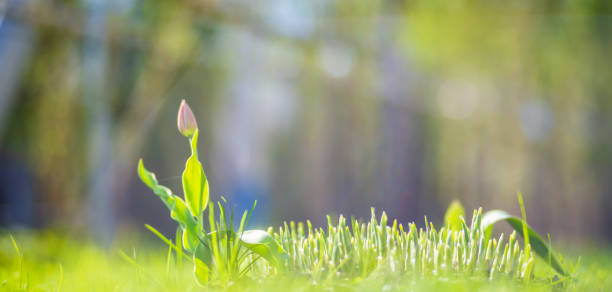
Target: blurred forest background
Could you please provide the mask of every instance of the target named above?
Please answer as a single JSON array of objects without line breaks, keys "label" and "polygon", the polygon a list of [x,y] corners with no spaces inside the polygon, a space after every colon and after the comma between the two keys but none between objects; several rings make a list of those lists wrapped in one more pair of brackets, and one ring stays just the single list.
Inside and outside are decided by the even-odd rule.
[{"label": "blurred forest background", "polygon": [[238,209],[248,208],[257,199],[256,224],[277,224],[285,220],[310,220],[321,225],[328,213],[368,217],[370,205],[403,222],[422,222],[424,213],[439,223],[449,202],[459,198],[467,208],[501,208],[519,214],[515,191],[521,190],[526,200],[528,220],[537,230],[561,239],[612,242],[612,117],[612,2],[607,0],[567,1],[429,1],[180,0],[0,0],[0,225],[89,231],[110,239],[121,227],[142,230],[145,222],[169,231],[175,226],[162,203],[136,177],[136,162],[141,156],[162,182],[180,194],[180,176],[190,148],[176,129],[176,115],[181,98],[188,100],[200,125],[200,156],[210,181],[215,201],[223,195]]}]

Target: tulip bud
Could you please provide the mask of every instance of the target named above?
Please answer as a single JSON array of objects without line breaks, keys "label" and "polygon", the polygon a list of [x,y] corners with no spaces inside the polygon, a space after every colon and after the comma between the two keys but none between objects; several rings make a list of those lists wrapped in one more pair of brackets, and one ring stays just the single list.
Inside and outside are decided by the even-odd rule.
[{"label": "tulip bud", "polygon": [[192,111],[189,106],[184,99],[181,102],[178,113],[177,123],[179,132],[183,135],[188,138],[192,137],[195,132],[198,128],[196,120],[194,115]]}]

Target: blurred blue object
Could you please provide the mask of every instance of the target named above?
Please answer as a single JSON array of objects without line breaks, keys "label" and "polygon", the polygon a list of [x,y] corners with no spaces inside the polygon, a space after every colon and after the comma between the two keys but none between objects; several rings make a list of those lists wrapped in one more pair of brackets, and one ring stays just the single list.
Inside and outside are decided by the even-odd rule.
[{"label": "blurred blue object", "polygon": [[31,227],[34,221],[33,214],[33,180],[30,172],[23,163],[16,159],[7,155],[0,154],[0,226],[16,226]]}]

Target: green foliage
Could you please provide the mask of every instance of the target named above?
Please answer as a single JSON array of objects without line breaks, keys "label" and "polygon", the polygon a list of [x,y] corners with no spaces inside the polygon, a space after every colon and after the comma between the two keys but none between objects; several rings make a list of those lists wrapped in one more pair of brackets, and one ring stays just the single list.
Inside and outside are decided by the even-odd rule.
[{"label": "green foliage", "polygon": [[456,231],[443,227],[438,230],[430,223],[426,223],[425,228],[417,228],[415,223],[409,223],[407,229],[395,220],[389,227],[387,217],[384,211],[378,220],[372,208],[371,220],[364,224],[352,218],[349,227],[343,215],[339,217],[337,224],[333,224],[328,216],[328,230],[314,229],[308,221],[305,227],[303,223],[286,223],[274,235],[289,255],[288,270],[303,274],[311,275],[315,280],[327,280],[347,278],[363,278],[375,274],[394,275],[398,277],[454,277],[468,276],[485,277],[489,279],[501,278],[528,279],[532,277],[533,253],[526,255],[521,251],[514,232],[505,242],[503,234],[497,239],[485,239],[485,231],[480,223],[482,216],[481,210],[475,210],[469,227],[461,220],[463,227]]},{"label": "green foliage", "polygon": [[142,159],[139,159],[138,172],[140,178],[158,196],[171,212],[171,218],[178,222],[183,232],[183,246],[188,250],[193,250],[194,243],[193,238],[198,238],[197,225],[186,204],[181,198],[173,194],[170,189],[159,184],[154,173],[147,170],[144,166]]},{"label": "green foliage", "polygon": [[275,239],[268,232],[261,230],[250,230],[245,232],[240,236],[241,244],[249,249],[272,263],[277,266],[280,266],[286,262],[288,257],[285,251]]},{"label": "green foliage", "polygon": [[147,170],[144,166],[142,159],[140,159],[138,165],[138,173],[141,180],[158,196],[171,212],[171,218],[178,222],[184,230],[185,228],[195,226],[195,222],[190,214],[184,201],[179,197],[173,194],[170,189],[159,184],[154,173]]},{"label": "green foliage", "polygon": [[[303,223],[286,223],[274,234],[261,230],[245,230],[256,204],[248,211],[243,212],[237,230],[235,226],[233,210],[229,210],[220,202],[208,206],[208,227],[204,223],[204,212],[208,205],[209,197],[209,185],[197,153],[198,128],[192,135],[188,135],[191,151],[182,178],[185,201],[173,194],[171,190],[159,184],[154,174],[146,170],[141,159],[138,165],[139,177],[162,201],[170,209],[172,218],[179,223],[182,235],[180,240],[178,229],[176,245],[148,224],[147,227],[169,246],[169,259],[174,249],[177,259],[187,257],[193,265],[193,275],[199,286],[214,283],[229,283],[247,276],[269,276],[280,270],[309,276],[315,281],[365,278],[378,274],[417,278],[431,277],[474,276],[490,279],[503,278],[517,279],[527,282],[532,278],[535,261],[532,247],[536,254],[549,259],[549,264],[563,276],[567,275],[542,239],[528,226],[522,196],[518,194],[523,216],[522,220],[499,210],[490,211],[483,215],[481,209],[474,210],[469,227],[466,222],[464,207],[457,201],[452,202],[445,215],[445,227],[438,229],[425,218],[425,228],[417,228],[414,222],[408,224],[407,229],[395,219],[390,226],[385,212],[378,219],[372,207],[370,222],[363,223],[351,218],[350,227],[343,216],[334,224],[329,216],[327,230],[313,228],[309,221],[306,230]],[[492,225],[501,220],[507,221],[515,230],[505,243],[503,234],[497,239],[490,239]],[[516,231],[523,234],[525,243],[522,251],[516,238]],[[134,261],[124,253],[120,253],[124,259],[134,265]],[[185,253],[177,241],[182,241]],[[194,125],[196,118],[190,118]],[[261,264],[260,258],[267,260]]]},{"label": "green foliage", "polygon": [[[155,174],[145,168],[141,158],[138,164],[138,174],[141,180],[158,196],[171,212],[171,217],[178,222],[182,233],[181,239],[183,248],[189,253],[188,257],[193,264],[193,271],[194,277],[199,284],[204,285],[212,278],[226,282],[243,277],[247,270],[260,258],[253,255],[258,255],[270,261],[273,266],[278,268],[281,264],[281,259],[286,257],[283,250],[273,237],[263,231],[244,231],[255,206],[249,211],[244,212],[237,231],[234,227],[233,210],[229,215],[222,205],[218,203],[219,213],[217,218],[215,214],[215,206],[211,203],[208,214],[209,232],[205,230],[203,213],[207,207],[209,199],[209,185],[202,165],[198,158],[197,144],[199,131],[194,117],[184,99],[179,114],[179,131],[183,125],[181,116],[188,112],[190,116],[189,123],[194,130],[193,134],[185,135],[189,138],[191,154],[186,162],[182,177],[183,188],[185,201],[173,194],[170,189],[159,184]],[[178,243],[178,230],[177,234],[177,245],[174,244],[151,226],[145,226],[170,246],[170,254],[174,248],[178,260],[185,254]]]},{"label": "green foliage", "polygon": [[193,256],[194,266],[194,276],[200,285],[205,285],[209,279],[209,275],[210,271],[208,267],[212,265],[212,258],[210,253],[210,249],[202,245],[198,245],[195,252]]},{"label": "green foliage", "polygon": [[[469,225],[461,215],[459,230],[442,227],[438,229],[426,219],[423,227],[419,228],[413,221],[405,226],[394,219],[391,223],[384,212],[378,217],[372,208],[370,221],[362,222],[353,218],[348,222],[341,214],[335,222],[328,215],[326,228],[314,228],[310,222],[286,223],[275,232],[259,230],[245,230],[256,204],[248,211],[243,212],[238,227],[234,228],[234,213],[219,203],[208,207],[208,232],[203,235],[193,252],[181,250],[181,231],[174,242],[151,226],[145,226],[169,246],[175,264],[171,265],[170,255],[164,267],[163,256],[153,256],[159,259],[154,265],[138,254],[135,248],[129,254],[120,250],[116,254],[121,261],[109,264],[113,259],[105,254],[85,250],[86,245],[80,242],[75,246],[66,246],[63,254],[92,265],[81,268],[70,261],[55,263],[53,273],[58,274],[47,287],[63,287],[64,283],[64,266],[68,269],[67,290],[82,290],[78,283],[87,278],[89,273],[108,280],[100,289],[118,291],[150,290],[179,291],[192,290],[197,285],[219,290],[287,289],[326,290],[332,289],[383,290],[390,288],[400,290],[417,287],[427,290],[450,290],[459,288],[478,287],[488,290],[506,289],[549,290],[555,286],[577,291],[605,290],[612,285],[608,273],[595,272],[578,286],[550,253],[550,246],[545,245],[549,262],[560,274],[555,275],[539,270],[539,275],[535,270],[535,254],[541,255],[541,238],[529,227],[528,232],[531,240],[522,251],[517,237],[526,225],[525,221],[498,210],[485,213],[475,209]],[[28,265],[24,260],[23,251],[11,235],[5,242],[13,245],[12,260],[7,261],[4,252],[7,248],[0,249],[0,262],[12,263],[8,271],[0,264],[0,287],[6,287],[10,290],[31,290],[40,279],[29,277],[28,270],[37,268],[43,264]],[[41,239],[29,241],[28,252],[60,252],[65,243],[57,244]],[[515,230],[506,240],[503,234],[490,240],[491,228],[494,223],[506,220]],[[184,270],[180,263],[183,258],[192,264],[191,271]],[[579,270],[571,266],[571,275],[576,276]],[[138,279],[121,278],[126,274]],[[191,279],[182,277],[186,274],[193,275]],[[46,254],[40,258],[51,258]]]},{"label": "green foliage", "polygon": [[[130,231],[119,235],[109,251],[103,250],[84,238],[67,237],[58,232],[39,231],[34,233],[14,232],[15,241],[19,243],[19,254],[14,248],[8,233],[0,232],[0,291],[159,291],[203,291],[193,279],[193,265],[179,265],[175,257],[168,271],[164,249],[156,242],[151,242],[151,236],[132,238],[140,234]],[[491,281],[486,276],[457,274],[408,277],[404,274],[389,274],[390,263],[383,258],[378,267],[366,277],[345,278],[337,276],[332,279],[316,281],[307,275],[301,274],[288,269],[286,273],[266,274],[268,261],[262,260],[249,267],[245,277],[230,283],[211,286],[211,291],[405,291],[612,291],[612,251],[608,249],[594,249],[584,246],[579,250],[566,250],[567,257],[575,262],[579,254],[582,258],[581,263],[573,272],[577,281],[551,279],[542,269],[533,272],[537,277],[526,284],[521,281],[511,281],[498,273]],[[19,265],[20,254],[22,259],[22,270]],[[215,279],[209,279],[209,285]]]},{"label": "green foliage", "polygon": [[482,228],[485,233],[485,238],[489,238],[495,223],[505,221],[516,231],[524,237],[525,225],[528,235],[529,244],[534,252],[548,262],[550,266],[556,270],[560,274],[564,276],[568,275],[565,270],[561,265],[558,259],[553,255],[551,250],[544,240],[524,221],[519,218],[513,216],[502,210],[492,210],[485,213],[482,220]]},{"label": "green foliage", "polygon": [[[218,208],[219,214],[215,216],[215,207],[212,203],[208,209],[209,220],[208,225],[210,232],[205,232],[202,216],[193,216],[179,197],[172,195],[164,198],[176,202],[171,206],[174,213],[187,214],[185,218],[181,216],[173,216],[182,229],[181,241],[183,246],[189,255],[184,253],[180,246],[173,243],[154,228],[148,225],[145,226],[174,250],[177,258],[186,257],[193,263],[193,273],[197,282],[202,285],[209,282],[211,278],[225,282],[243,277],[246,273],[246,269],[259,259],[258,255],[270,261],[272,267],[279,267],[281,262],[279,259],[286,257],[280,245],[268,234],[262,230],[244,231],[255,206],[250,210],[243,213],[238,229],[234,229],[234,219],[232,213],[228,214],[225,207],[219,203]],[[139,168],[143,181],[153,189],[157,188],[168,189],[158,186],[155,175],[145,170],[141,162]],[[177,206],[176,201],[183,204]],[[259,238],[252,235],[259,234]]]},{"label": "green foliage", "polygon": [[199,217],[203,210],[205,209],[208,202],[209,194],[209,188],[207,179],[202,166],[198,158],[197,151],[198,131],[197,129],[190,139],[190,144],[192,153],[186,163],[182,178],[183,188],[187,205],[193,216]]},{"label": "green foliage", "polygon": [[445,214],[444,220],[447,227],[454,231],[458,231],[462,228],[461,223],[461,218],[465,216],[465,212],[464,208],[461,203],[457,200],[453,200],[449,206]]}]

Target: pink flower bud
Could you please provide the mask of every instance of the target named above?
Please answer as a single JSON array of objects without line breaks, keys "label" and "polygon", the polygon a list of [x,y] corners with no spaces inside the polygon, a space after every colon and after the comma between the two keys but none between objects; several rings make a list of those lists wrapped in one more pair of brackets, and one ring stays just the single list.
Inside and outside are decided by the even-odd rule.
[{"label": "pink flower bud", "polygon": [[178,113],[177,123],[179,132],[183,135],[188,138],[192,137],[195,132],[198,128],[196,120],[194,115],[192,111],[189,106],[184,99],[181,102]]}]

